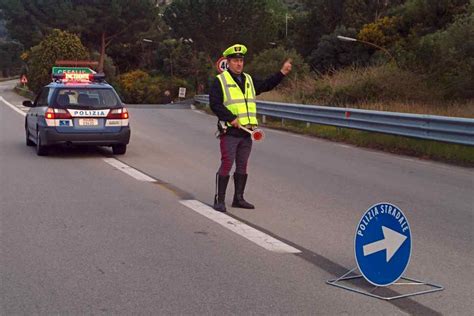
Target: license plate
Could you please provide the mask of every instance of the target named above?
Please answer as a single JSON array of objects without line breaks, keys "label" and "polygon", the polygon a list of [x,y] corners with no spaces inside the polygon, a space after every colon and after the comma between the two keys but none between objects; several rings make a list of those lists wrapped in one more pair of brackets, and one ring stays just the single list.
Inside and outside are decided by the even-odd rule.
[{"label": "license plate", "polygon": [[79,119],[79,126],[97,126],[98,124],[98,119],[90,118],[82,118],[84,119]]}]

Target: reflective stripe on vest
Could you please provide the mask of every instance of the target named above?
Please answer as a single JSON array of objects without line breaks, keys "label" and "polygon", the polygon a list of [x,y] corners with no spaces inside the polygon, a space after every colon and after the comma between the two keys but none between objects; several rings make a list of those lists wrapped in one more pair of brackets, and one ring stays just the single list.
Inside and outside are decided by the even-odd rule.
[{"label": "reflective stripe on vest", "polygon": [[220,81],[223,93],[223,103],[232,113],[238,117],[240,125],[258,125],[256,107],[255,90],[251,76],[244,73],[246,79],[245,84],[245,91],[243,92],[228,71],[225,71],[217,76]]}]

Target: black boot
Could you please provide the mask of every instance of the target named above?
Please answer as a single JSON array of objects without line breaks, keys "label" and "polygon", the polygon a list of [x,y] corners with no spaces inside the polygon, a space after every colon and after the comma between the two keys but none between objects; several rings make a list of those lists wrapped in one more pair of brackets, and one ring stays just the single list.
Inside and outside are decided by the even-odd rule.
[{"label": "black boot", "polygon": [[243,196],[245,188],[248,175],[246,174],[242,174],[234,173],[234,179],[235,191],[233,200],[232,207],[248,209],[253,209],[256,207],[246,201],[245,200]]},{"label": "black boot", "polygon": [[226,212],[225,199],[226,189],[229,181],[230,175],[226,176],[222,176],[218,174],[216,174],[216,194],[214,200],[214,209],[221,212]]}]

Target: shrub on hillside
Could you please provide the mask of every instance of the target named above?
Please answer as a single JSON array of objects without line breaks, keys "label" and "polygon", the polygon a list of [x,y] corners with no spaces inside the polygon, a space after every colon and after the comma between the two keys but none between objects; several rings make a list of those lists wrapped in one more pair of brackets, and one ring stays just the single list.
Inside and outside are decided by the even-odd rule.
[{"label": "shrub on hillside", "polygon": [[[415,24],[409,31],[409,35],[396,43],[397,59],[403,68],[426,75],[429,82],[442,98],[449,99],[474,99],[474,1],[468,6],[462,4],[468,1],[456,0],[449,0],[442,6],[443,10],[434,10],[434,6],[422,5],[423,10],[428,10],[435,15],[429,17],[430,23],[426,22]],[[412,5],[427,1],[413,1],[406,2]],[[410,20],[410,15],[403,15],[402,21]],[[441,18],[434,12],[443,13]],[[453,3],[453,5],[446,6],[446,3]],[[418,14],[419,19],[423,16]]]},{"label": "shrub on hillside", "polygon": [[443,92],[443,96],[447,98],[474,98],[474,14],[471,13],[458,19],[444,31],[440,31],[426,36],[421,39],[416,55],[416,61],[423,64],[428,71],[431,81]]},{"label": "shrub on hillside", "polygon": [[[151,76],[147,73],[141,70],[136,70],[121,75],[119,76],[115,85],[118,92],[123,101],[127,103],[142,104],[156,104],[167,103],[170,99],[177,99],[179,87],[183,87],[187,88],[188,94],[192,92],[192,88],[185,80],[177,78],[168,78],[161,76]],[[170,96],[165,96],[165,91],[170,91]]]},{"label": "shrub on hillside", "polygon": [[358,32],[357,39],[368,42],[384,47],[392,44],[400,39],[400,36],[398,32],[399,17],[384,17],[379,19],[372,23],[364,25],[362,29]]},{"label": "shrub on hillside", "polygon": [[352,28],[346,28],[342,26],[336,29],[333,33],[322,36],[317,48],[311,52],[311,54],[308,58],[313,70],[317,70],[319,72],[327,72],[333,70],[342,68],[353,65],[364,66],[368,64],[371,54],[372,48],[352,42],[343,42],[336,37],[340,35],[351,37],[356,37],[356,30]]},{"label": "shrub on hillside", "polygon": [[80,40],[76,35],[56,29],[55,29],[47,37],[36,46],[32,47],[29,53],[26,55],[29,67],[28,74],[29,78],[28,86],[33,92],[37,92],[41,87],[47,84],[51,81],[51,70],[54,65],[56,60],[85,60],[89,58],[89,55],[86,49],[82,44]]},{"label": "shrub on hillside", "polygon": [[150,82],[151,78],[146,72],[140,70],[136,70],[120,75],[117,80],[117,90],[121,97],[124,102],[129,103],[144,103],[146,96],[150,94],[149,88],[151,88]]}]

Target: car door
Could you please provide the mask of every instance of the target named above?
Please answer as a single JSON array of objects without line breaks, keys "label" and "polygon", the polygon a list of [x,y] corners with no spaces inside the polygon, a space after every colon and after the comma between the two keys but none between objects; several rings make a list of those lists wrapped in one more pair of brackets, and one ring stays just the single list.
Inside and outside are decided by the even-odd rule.
[{"label": "car door", "polygon": [[37,129],[40,124],[41,126],[44,121],[44,116],[49,104],[48,101],[50,99],[50,95],[52,90],[48,87],[44,87],[40,92],[36,99],[35,98],[34,107],[29,111],[28,124],[29,131],[31,135],[37,135]]}]

